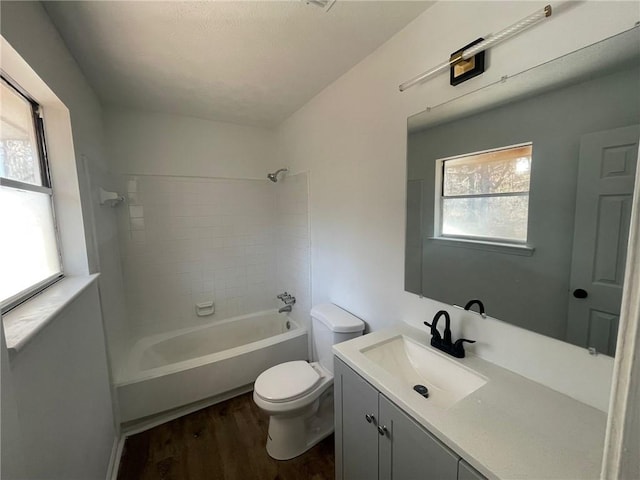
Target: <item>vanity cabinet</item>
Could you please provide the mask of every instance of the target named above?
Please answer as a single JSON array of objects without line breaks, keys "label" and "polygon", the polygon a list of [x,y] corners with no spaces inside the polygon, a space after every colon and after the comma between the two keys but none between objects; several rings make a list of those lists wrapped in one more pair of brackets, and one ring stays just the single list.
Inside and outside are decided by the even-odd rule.
[{"label": "vanity cabinet", "polygon": [[[336,471],[341,470],[338,479],[378,479],[378,432],[376,427],[378,414],[378,391],[338,359],[334,359],[334,381],[338,381],[340,388],[336,388],[336,382],[334,388],[335,401],[340,402],[340,407],[336,407],[336,426],[341,425],[340,442],[336,434],[336,462],[339,456],[342,461],[340,469],[336,466]],[[340,443],[340,455],[338,455],[338,443]]]},{"label": "vanity cabinet", "polygon": [[416,480],[420,479],[457,480],[480,480],[484,478],[451,450],[443,444],[339,359],[334,357],[334,369],[336,472],[336,480]]},{"label": "vanity cabinet", "polygon": [[478,472],[466,462],[462,459],[460,459],[458,470],[458,480],[486,480],[486,478]]},{"label": "vanity cabinet", "polygon": [[421,479],[432,479],[453,480],[457,479],[459,457],[409,417],[388,399],[380,394],[379,399],[379,425],[381,429],[379,433],[379,471],[378,478],[382,480]]}]

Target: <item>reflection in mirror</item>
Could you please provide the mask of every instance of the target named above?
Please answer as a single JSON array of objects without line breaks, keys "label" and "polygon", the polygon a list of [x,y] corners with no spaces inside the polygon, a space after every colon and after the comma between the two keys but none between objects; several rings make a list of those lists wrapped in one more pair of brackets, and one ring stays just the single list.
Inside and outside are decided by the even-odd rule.
[{"label": "reflection in mirror", "polygon": [[614,354],[626,255],[626,248],[640,133],[640,27],[621,34],[413,116],[408,119],[405,290],[452,304],[463,305],[472,298],[482,299],[488,315],[530,330],[610,355]]}]

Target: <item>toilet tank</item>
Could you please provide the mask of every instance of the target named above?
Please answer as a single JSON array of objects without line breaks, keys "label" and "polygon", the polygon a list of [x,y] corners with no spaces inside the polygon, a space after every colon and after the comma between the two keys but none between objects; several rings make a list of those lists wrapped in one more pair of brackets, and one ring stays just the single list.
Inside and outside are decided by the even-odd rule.
[{"label": "toilet tank", "polygon": [[319,362],[323,368],[333,373],[333,358],[332,347],[333,345],[356,337],[362,335],[365,325],[363,321],[337,306],[333,304],[320,304],[311,309],[312,325],[313,351],[313,360]]}]

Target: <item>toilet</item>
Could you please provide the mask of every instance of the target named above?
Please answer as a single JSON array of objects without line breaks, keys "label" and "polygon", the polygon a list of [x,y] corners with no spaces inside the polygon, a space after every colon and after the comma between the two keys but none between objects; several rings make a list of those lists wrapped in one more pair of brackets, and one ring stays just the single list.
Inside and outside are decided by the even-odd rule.
[{"label": "toilet", "polygon": [[298,361],[285,362],[268,369],[259,375],[254,386],[253,398],[257,406],[270,415],[266,450],[271,457],[278,460],[287,460],[302,454],[334,431],[333,403],[333,360],[332,345],[360,336],[363,332],[365,325],[361,320],[333,304],[323,304],[311,308],[312,324],[313,354],[314,362]]}]

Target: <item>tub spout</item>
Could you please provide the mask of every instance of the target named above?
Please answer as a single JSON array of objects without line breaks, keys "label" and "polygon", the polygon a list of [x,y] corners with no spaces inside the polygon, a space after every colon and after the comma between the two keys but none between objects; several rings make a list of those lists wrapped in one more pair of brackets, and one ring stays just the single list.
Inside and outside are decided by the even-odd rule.
[{"label": "tub spout", "polygon": [[278,312],[278,313],[282,313],[286,312],[288,313],[292,311],[292,305],[285,305],[285,306],[279,309]]}]

